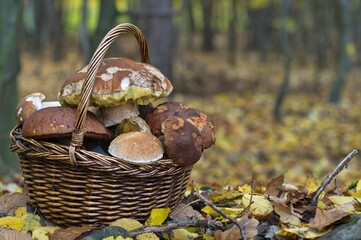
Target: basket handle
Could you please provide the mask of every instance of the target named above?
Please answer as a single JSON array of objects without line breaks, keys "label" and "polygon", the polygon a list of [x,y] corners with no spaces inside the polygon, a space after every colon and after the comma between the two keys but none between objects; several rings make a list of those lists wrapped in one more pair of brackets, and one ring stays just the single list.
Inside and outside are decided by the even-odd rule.
[{"label": "basket handle", "polygon": [[89,65],[85,80],[82,87],[80,100],[79,104],[77,108],[76,116],[76,120],[74,129],[72,133],[71,142],[69,149],[70,164],[77,165],[75,154],[76,148],[83,146],[84,133],[83,124],[84,124],[89,103],[90,96],[94,85],[96,74],[101,63],[109,47],[121,33],[131,33],[135,37],[139,44],[142,62],[146,63],[150,63],[148,48],[147,42],[142,32],[139,28],[132,24],[128,23],[124,23],[118,25],[110,30],[104,37],[95,51],[89,63]]}]

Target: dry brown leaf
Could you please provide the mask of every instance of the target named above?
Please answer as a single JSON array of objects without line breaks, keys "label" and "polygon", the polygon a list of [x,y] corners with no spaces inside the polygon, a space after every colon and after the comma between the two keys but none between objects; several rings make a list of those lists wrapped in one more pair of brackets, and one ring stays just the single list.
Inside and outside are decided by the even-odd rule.
[{"label": "dry brown leaf", "polygon": [[316,213],[314,218],[310,219],[309,226],[309,228],[314,229],[320,231],[324,229],[324,228],[341,219],[346,216],[351,215],[354,211],[353,202],[350,202],[336,207],[328,210],[323,210],[319,208],[316,209]]},{"label": "dry brown leaf", "polygon": [[98,228],[92,225],[84,225],[77,227],[77,226],[65,228],[66,229],[61,229],[55,230],[53,234],[51,234],[50,239],[51,240],[63,240],[65,239],[70,240],[74,240],[83,235],[95,229],[99,229]]},{"label": "dry brown leaf", "polygon": [[174,220],[194,219],[199,219],[199,218],[201,215],[199,211],[194,210],[192,206],[188,205],[189,204],[180,203],[173,209],[169,215],[169,217],[173,219]]},{"label": "dry brown leaf", "polygon": [[237,240],[241,239],[241,236],[239,228],[237,226],[233,226],[233,227],[225,231],[218,230],[214,232],[214,240]]},{"label": "dry brown leaf", "polygon": [[0,214],[3,214],[7,216],[13,216],[15,212],[16,209],[20,207],[25,207],[28,201],[28,197],[27,195],[22,193],[15,192],[13,193],[7,193],[3,196],[0,199]]},{"label": "dry brown leaf", "polygon": [[22,234],[22,233],[18,231],[5,228],[0,228],[0,239],[11,240],[30,240],[32,239],[30,234]]},{"label": "dry brown leaf", "polygon": [[292,214],[291,210],[288,206],[281,204],[274,204],[274,211],[279,215],[280,219],[279,219],[281,223],[288,225],[295,226],[300,226],[301,224],[301,220],[297,217],[293,215]]},{"label": "dry brown leaf", "polygon": [[277,197],[279,195],[281,187],[284,182],[284,174],[282,174],[277,177],[272,179],[267,185],[267,186],[266,190],[264,194],[266,196],[273,196]]}]

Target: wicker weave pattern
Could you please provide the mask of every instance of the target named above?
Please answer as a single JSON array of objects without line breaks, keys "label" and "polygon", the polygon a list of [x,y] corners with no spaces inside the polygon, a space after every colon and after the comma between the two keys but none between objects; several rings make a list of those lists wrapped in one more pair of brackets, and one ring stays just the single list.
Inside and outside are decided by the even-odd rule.
[{"label": "wicker weave pattern", "polygon": [[85,119],[91,90],[93,86],[96,72],[109,46],[119,34],[125,32],[133,34],[139,44],[143,62],[149,62],[149,58],[147,44],[140,30],[132,24],[120,24],[110,31],[104,38],[91,59],[85,82],[81,94],[81,99],[77,111],[75,128],[72,135],[70,146],[61,145],[56,143],[23,138],[21,130],[21,126],[17,126],[10,132],[11,143],[10,150],[18,154],[31,203],[35,205],[45,217],[59,225],[67,226],[76,224],[109,223],[121,217],[129,217],[140,220],[146,220],[152,208],[161,207],[174,207],[182,198],[187,185],[192,167],[181,167],[174,164],[171,159],[163,159],[153,164],[138,166],[123,162],[116,158],[89,151],[83,149],[83,123]]}]

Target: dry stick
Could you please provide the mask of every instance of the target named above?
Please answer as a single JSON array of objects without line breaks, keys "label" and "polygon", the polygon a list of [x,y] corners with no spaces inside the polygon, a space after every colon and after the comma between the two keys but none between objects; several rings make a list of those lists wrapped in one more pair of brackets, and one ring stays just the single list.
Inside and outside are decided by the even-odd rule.
[{"label": "dry stick", "polygon": [[327,186],[332,180],[335,176],[345,168],[349,162],[354,156],[358,154],[358,150],[355,149],[347,155],[337,166],[323,181],[316,191],[312,197],[311,201],[311,205],[313,206],[317,206],[317,202],[319,197],[324,190]]},{"label": "dry stick", "polygon": [[146,233],[155,232],[161,233],[162,232],[167,232],[176,229],[190,227],[197,227],[208,228],[214,230],[219,229],[223,229],[223,225],[219,222],[214,220],[179,220],[171,222],[160,225],[154,226],[145,226],[129,231],[130,237],[134,237],[138,235]]},{"label": "dry stick", "polygon": [[240,222],[233,218],[229,215],[221,210],[220,208],[204,197],[198,192],[195,192],[195,195],[203,202],[207,205],[211,207],[218,213],[225,218],[229,219],[232,222],[240,229],[242,239],[246,239],[246,236],[244,227]]}]

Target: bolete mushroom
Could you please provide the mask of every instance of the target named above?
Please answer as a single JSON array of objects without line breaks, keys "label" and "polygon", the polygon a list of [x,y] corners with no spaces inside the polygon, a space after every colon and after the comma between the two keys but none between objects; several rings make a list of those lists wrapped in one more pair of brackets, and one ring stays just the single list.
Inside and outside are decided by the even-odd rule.
[{"label": "bolete mushroom", "polygon": [[[45,139],[70,138],[75,125],[76,117],[76,109],[69,107],[51,107],[38,110],[28,117],[24,122],[22,128],[22,133],[23,137],[27,138],[40,139]],[[88,112],[84,125],[85,134],[85,138],[96,139],[94,140],[110,141],[112,136],[111,132],[101,123],[93,113]]]},{"label": "bolete mushroom", "polygon": [[[100,113],[100,120],[108,127],[120,123],[122,120],[140,114],[136,105],[146,105],[162,97],[169,95],[173,88],[169,80],[156,68],[149,64],[138,62],[125,58],[108,58],[103,59],[96,76],[89,103],[90,106],[98,106]],[[77,72],[64,83],[58,95],[62,105],[79,105],[81,90],[87,73],[88,65]],[[125,104],[127,106],[125,112],[124,109]]]},{"label": "bolete mushroom", "polygon": [[155,107],[155,108],[152,112],[147,115],[146,121],[150,128],[152,133],[153,134],[158,137],[162,136],[163,134],[161,127],[162,123],[170,116],[176,116],[180,117],[186,121],[190,123],[198,129],[201,134],[202,140],[202,149],[208,148],[215,143],[214,126],[212,122],[205,113],[199,110],[178,102],[165,102]]},{"label": "bolete mushroom", "polygon": [[162,158],[164,151],[163,146],[159,139],[149,133],[145,132],[127,132],[129,133],[124,133],[116,137],[110,144],[108,151],[111,155],[116,157],[123,161],[130,163],[139,165],[152,163]]},{"label": "bolete mushroom", "polygon": [[117,136],[123,133],[140,131],[143,132],[147,132],[151,134],[150,128],[149,127],[145,121],[140,117],[129,117],[131,118],[124,119],[121,123],[116,126],[114,133],[115,136]]},{"label": "bolete mushroom", "polygon": [[201,135],[198,129],[190,123],[178,116],[170,116],[162,123],[162,130],[164,133],[163,137],[163,141],[165,152],[169,158],[171,158],[177,165],[184,166],[188,166],[192,165],[197,162],[200,158],[202,154],[202,140]]},{"label": "bolete mushroom", "polygon": [[45,95],[41,93],[36,92],[28,95],[23,98],[18,104],[15,110],[16,115],[15,115],[17,123],[22,124],[24,121],[26,119],[32,114],[36,111],[37,111],[43,108],[50,107],[60,106],[60,103],[57,101],[44,101],[45,97]]}]

